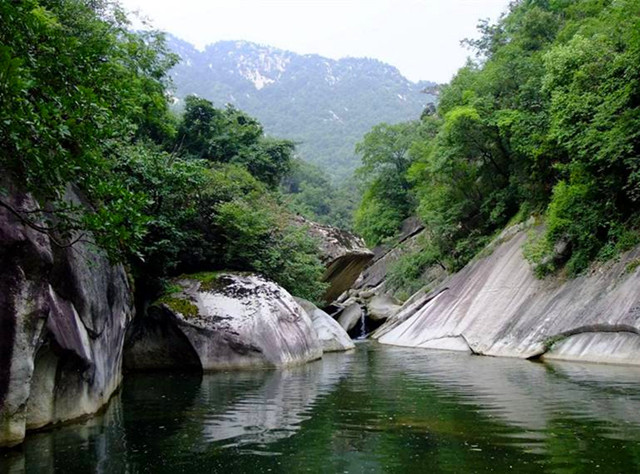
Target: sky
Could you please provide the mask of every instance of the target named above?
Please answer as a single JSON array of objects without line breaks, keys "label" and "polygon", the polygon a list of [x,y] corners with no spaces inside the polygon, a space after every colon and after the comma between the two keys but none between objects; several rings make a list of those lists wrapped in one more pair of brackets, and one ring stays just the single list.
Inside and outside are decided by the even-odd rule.
[{"label": "sky", "polygon": [[404,76],[413,81],[429,80],[441,83],[448,82],[472,52],[460,45],[462,39],[477,36],[476,26],[479,19],[489,18],[495,21],[507,8],[511,0],[179,0],[119,0],[128,11],[137,11],[155,27],[168,32],[201,48],[209,44],[222,40],[246,40],[303,54],[313,53],[335,59],[346,57],[366,57],[378,59],[397,67]]}]

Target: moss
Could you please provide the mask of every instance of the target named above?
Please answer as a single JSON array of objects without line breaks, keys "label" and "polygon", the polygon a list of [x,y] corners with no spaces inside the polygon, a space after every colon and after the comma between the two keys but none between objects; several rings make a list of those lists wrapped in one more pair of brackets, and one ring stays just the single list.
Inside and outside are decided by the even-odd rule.
[{"label": "moss", "polygon": [[162,295],[166,296],[178,293],[182,291],[182,289],[179,285],[175,284],[167,284]]},{"label": "moss", "polygon": [[220,278],[226,274],[230,274],[244,276],[252,275],[252,273],[232,270],[221,270],[223,271],[201,272],[181,275],[178,279],[195,280],[201,283],[199,290],[204,291],[208,291],[221,290],[227,286],[228,282]]},{"label": "moss", "polygon": [[544,340],[543,344],[547,350],[551,350],[554,345],[566,339],[567,335],[563,334],[559,334],[550,337]]},{"label": "moss", "polygon": [[625,274],[629,274],[633,272],[639,267],[640,267],[640,258],[637,258],[628,263],[625,268]]},{"label": "moss", "polygon": [[195,317],[199,315],[198,307],[193,303],[185,299],[181,298],[174,297],[169,295],[166,295],[157,300],[156,304],[164,304],[174,311],[184,316],[182,317],[188,318]]}]

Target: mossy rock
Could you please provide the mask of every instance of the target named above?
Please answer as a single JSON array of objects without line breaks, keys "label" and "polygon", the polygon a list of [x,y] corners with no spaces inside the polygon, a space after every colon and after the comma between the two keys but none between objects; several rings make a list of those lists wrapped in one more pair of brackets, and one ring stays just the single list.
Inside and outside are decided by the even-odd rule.
[{"label": "mossy rock", "polygon": [[224,271],[201,272],[190,274],[184,274],[178,277],[176,280],[194,280],[200,283],[199,291],[221,291],[227,286],[228,282],[224,277],[226,275],[233,275],[246,276],[253,275],[253,273],[240,271],[222,270]]},{"label": "mossy rock", "polygon": [[639,266],[640,268],[640,258],[638,258],[633,260],[628,263],[627,264],[625,268],[625,274],[629,274],[634,272]]},{"label": "mossy rock", "polygon": [[199,311],[197,305],[183,298],[180,298],[169,295],[166,295],[157,300],[156,304],[164,304],[174,311],[181,314],[185,319],[195,317],[199,315]]}]

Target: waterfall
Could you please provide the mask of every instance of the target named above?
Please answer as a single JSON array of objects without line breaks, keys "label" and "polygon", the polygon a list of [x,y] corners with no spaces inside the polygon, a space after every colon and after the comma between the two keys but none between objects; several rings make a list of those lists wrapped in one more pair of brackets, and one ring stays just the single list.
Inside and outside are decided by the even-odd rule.
[{"label": "waterfall", "polygon": [[358,340],[365,339],[367,335],[366,327],[366,323],[367,313],[366,307],[363,307],[361,312],[360,327],[360,333],[357,337]]}]

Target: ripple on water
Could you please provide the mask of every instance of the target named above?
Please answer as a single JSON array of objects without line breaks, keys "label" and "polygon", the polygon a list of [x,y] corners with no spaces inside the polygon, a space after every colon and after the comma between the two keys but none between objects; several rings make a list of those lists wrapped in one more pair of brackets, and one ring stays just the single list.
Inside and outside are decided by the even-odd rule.
[{"label": "ripple on water", "polygon": [[389,347],[360,342],[355,353],[326,355],[324,360],[287,370],[212,373],[200,376],[161,374],[132,374],[104,414],[86,421],[29,436],[22,450],[0,453],[0,472],[168,472],[495,472],[578,472],[592,470],[607,472],[640,472],[640,369],[559,362],[541,364],[521,360],[475,357],[468,354]]}]

